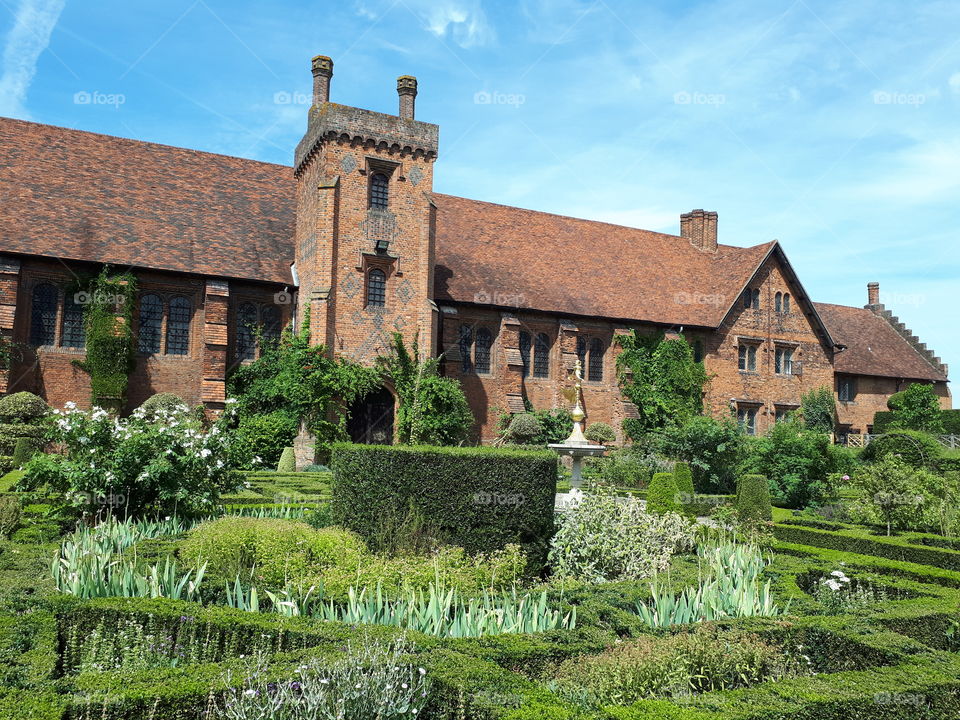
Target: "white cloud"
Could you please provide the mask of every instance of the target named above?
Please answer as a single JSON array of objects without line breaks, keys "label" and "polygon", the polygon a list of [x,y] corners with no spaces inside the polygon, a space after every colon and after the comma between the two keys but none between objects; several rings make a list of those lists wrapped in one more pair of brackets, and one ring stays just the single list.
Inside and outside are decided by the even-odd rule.
[{"label": "white cloud", "polygon": [[23,0],[16,12],[13,25],[7,37],[3,52],[3,72],[0,78],[0,114],[13,117],[28,118],[29,114],[23,105],[36,71],[37,60],[49,44],[51,35],[67,0]]},{"label": "white cloud", "polygon": [[952,91],[956,94],[960,94],[960,72],[955,73],[949,78],[948,83]]},{"label": "white cloud", "polygon": [[442,2],[428,1],[408,3],[422,19],[428,31],[441,38],[449,34],[456,43],[464,48],[485,45],[493,41],[495,34],[487,19],[486,15],[478,0],[471,0],[467,2],[460,2],[456,0],[447,0]]}]

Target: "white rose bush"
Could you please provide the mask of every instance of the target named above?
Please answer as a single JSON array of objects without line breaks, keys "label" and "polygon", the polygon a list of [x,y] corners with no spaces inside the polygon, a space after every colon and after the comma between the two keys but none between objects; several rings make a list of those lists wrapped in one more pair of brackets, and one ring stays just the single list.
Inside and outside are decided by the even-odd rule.
[{"label": "white rose bush", "polygon": [[231,473],[227,462],[229,435],[219,422],[208,429],[186,408],[174,408],[149,414],[136,410],[128,418],[118,418],[99,408],[86,411],[69,402],[62,411],[54,410],[49,419],[48,441],[60,452],[38,455],[27,464],[21,487],[30,490],[45,486],[65,496],[68,505],[83,513],[129,517],[194,516],[211,513],[221,493],[232,488]]}]

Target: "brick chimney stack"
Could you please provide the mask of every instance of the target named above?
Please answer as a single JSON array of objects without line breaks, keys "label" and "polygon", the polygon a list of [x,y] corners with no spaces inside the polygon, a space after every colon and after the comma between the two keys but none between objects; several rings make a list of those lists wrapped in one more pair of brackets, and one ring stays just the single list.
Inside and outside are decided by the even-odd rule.
[{"label": "brick chimney stack", "polygon": [[398,77],[397,82],[397,90],[399,97],[399,117],[406,119],[414,119],[415,115],[415,100],[417,93],[417,79],[412,76],[407,75]]},{"label": "brick chimney stack", "polygon": [[313,104],[316,105],[329,102],[330,92],[330,84],[333,73],[333,62],[331,58],[323,55],[317,55],[312,60],[312,73],[314,78],[313,93]]},{"label": "brick chimney stack", "polygon": [[879,282],[870,282],[867,284],[868,298],[868,306],[876,306],[880,304],[879,291]]},{"label": "brick chimney stack", "polygon": [[696,209],[681,215],[680,220],[681,236],[689,240],[694,247],[707,252],[717,252],[717,233],[718,213]]}]

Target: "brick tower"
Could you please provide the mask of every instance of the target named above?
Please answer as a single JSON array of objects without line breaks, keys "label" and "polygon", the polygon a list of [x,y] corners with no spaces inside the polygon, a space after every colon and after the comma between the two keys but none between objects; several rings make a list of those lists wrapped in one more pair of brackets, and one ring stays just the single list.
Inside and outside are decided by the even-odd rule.
[{"label": "brick tower", "polygon": [[295,260],[299,286],[298,310],[300,319],[310,307],[312,341],[326,346],[331,353],[368,364],[389,346],[391,332],[400,331],[409,345],[419,331],[420,351],[427,355],[433,351],[437,320],[432,294],[434,258],[434,207],[431,200],[433,165],[437,155],[439,126],[414,120],[417,80],[410,76],[398,77],[399,113],[395,116],[329,102],[333,63],[329,57],[319,55],[312,60],[314,87],[307,131],[296,149],[294,167],[297,189],[296,245]]}]

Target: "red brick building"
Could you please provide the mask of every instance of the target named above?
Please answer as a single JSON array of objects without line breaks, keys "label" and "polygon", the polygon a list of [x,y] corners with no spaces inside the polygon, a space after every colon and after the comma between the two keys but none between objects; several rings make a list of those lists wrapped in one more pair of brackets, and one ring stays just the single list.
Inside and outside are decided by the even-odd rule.
[{"label": "red brick building", "polygon": [[[129,408],[156,392],[170,391],[214,411],[222,407],[230,368],[257,357],[256,326],[268,337],[310,308],[312,337],[334,353],[370,363],[397,330],[427,353],[444,353],[443,372],[461,381],[477,419],[477,437],[492,439],[497,411],[561,407],[569,370],[579,356],[585,369],[584,401],[589,421],[605,421],[616,427],[635,410],[619,394],[615,371],[618,335],[635,330],[683,334],[712,377],[704,401],[713,415],[733,413],[754,432],[763,432],[814,387],[832,386],[839,400],[841,432],[866,432],[889,395],[915,381],[932,383],[948,408],[947,368],[879,303],[879,288],[872,283],[864,309],[817,303],[809,298],[777,241],[745,248],[718,243],[717,214],[696,210],[682,215],[677,236],[481,202],[433,193],[433,167],[439,151],[439,127],[415,119],[416,79],[398,78],[399,111],[396,117],[329,102],[333,63],[322,55],[313,61],[314,101],[293,168],[0,118],[0,332],[24,350],[7,371],[0,372],[0,392],[35,391],[55,405],[89,402],[89,378],[72,361],[83,357],[82,307],[70,291],[75,276],[109,264],[137,275],[139,297],[133,320],[139,358],[129,386]],[[388,394],[370,402],[390,405]]]}]

